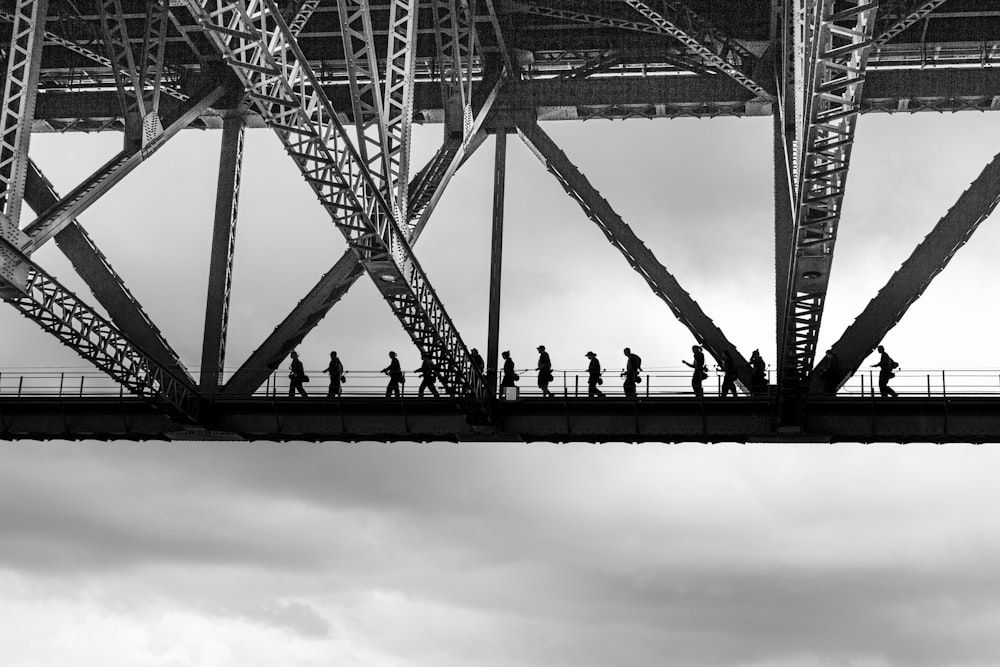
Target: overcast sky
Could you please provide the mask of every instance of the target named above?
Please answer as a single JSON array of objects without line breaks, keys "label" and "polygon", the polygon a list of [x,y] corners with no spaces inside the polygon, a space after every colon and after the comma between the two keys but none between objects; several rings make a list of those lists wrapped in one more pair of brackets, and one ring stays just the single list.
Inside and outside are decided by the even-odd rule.
[{"label": "overcast sky", "polygon": [[[1000,657],[999,525],[991,514],[1000,499],[994,475],[1000,451],[991,446],[335,445],[17,443],[0,445],[0,652],[3,664],[18,667],[479,666],[618,666],[865,667],[994,665]],[[749,119],[555,123],[543,126],[746,355],[756,346],[774,362],[771,120]],[[678,367],[692,339],[515,137],[510,144],[502,343],[522,366],[532,365],[535,345],[546,343],[557,368],[581,368],[588,348],[612,366],[626,344],[641,353],[646,367]],[[859,126],[820,349],[832,342],[999,149],[1000,115],[863,116]],[[191,369],[198,368],[219,133],[185,132],[83,215],[81,219]],[[341,253],[345,245],[270,132],[249,132],[228,365],[237,366]],[[933,368],[998,367],[994,221],[987,222],[885,343],[904,364]],[[416,252],[468,344],[485,348],[493,153],[489,141],[456,177]],[[329,349],[337,349],[350,369],[380,369],[390,348],[415,369],[417,354],[374,289],[363,280],[299,348],[308,368],[321,368]],[[32,155],[63,194],[119,148],[120,135],[33,135]],[[7,338],[1,368],[82,365],[10,308],[0,314]],[[69,285],[80,286],[54,248],[45,248],[38,260]],[[417,129],[415,164],[432,155],[441,127]]]}]

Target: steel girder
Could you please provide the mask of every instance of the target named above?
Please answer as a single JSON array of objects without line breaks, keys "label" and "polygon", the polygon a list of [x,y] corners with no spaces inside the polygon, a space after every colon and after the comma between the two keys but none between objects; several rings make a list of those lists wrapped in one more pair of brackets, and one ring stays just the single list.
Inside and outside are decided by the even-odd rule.
[{"label": "steel girder", "polygon": [[757,68],[758,60],[752,53],[733,39],[722,33],[677,0],[662,0],[663,12],[655,9],[646,0],[621,0],[644,16],[664,33],[678,40],[707,64],[718,69],[734,79],[757,96],[769,100],[772,94],[753,78]]},{"label": "steel girder", "polygon": [[286,20],[290,30],[293,35],[299,35],[314,12],[320,3],[320,0],[293,0],[290,4]]},{"label": "steel girder", "polygon": [[102,31],[109,54],[113,73],[125,122],[125,135],[126,147],[132,142],[146,144],[144,128],[147,111],[142,93],[143,87],[131,47],[121,0],[99,0],[98,7]]},{"label": "steel girder", "polygon": [[25,232],[30,238],[31,243],[30,252],[34,252],[102,196],[182,129],[187,126],[227,93],[227,85],[220,84],[213,88],[178,116],[150,143],[143,147],[135,145],[124,150],[110,160],[63,198],[60,202],[43,213],[25,228]]},{"label": "steel girder", "polygon": [[[838,362],[837,387],[849,379],[880,341],[902,318],[911,305],[921,296],[934,278],[944,269],[955,254],[1000,204],[1000,155],[997,155],[987,166],[896,272],[831,348]],[[826,380],[834,381],[828,374],[829,359],[825,357],[815,370],[811,384],[813,391],[821,391]]]},{"label": "steel girder", "polygon": [[459,10],[456,0],[432,0],[435,40],[438,64],[438,72],[446,136],[455,135],[468,137],[472,122],[472,109],[473,63],[475,51],[475,32],[472,28],[472,18],[466,10]]},{"label": "steel girder", "polygon": [[786,152],[791,163],[794,200],[791,258],[787,258],[788,289],[782,311],[784,315],[779,343],[779,386],[791,406],[804,395],[814,360],[829,278],[864,79],[867,54],[871,43],[876,4],[858,0],[806,0],[797,7],[797,23],[802,36],[801,48],[797,51],[796,94],[796,146]]},{"label": "steel girder", "polygon": [[727,351],[732,355],[740,383],[746,388],[751,387],[751,370],[749,364],[723,333],[648,248],[562,151],[535,122],[517,120],[517,131],[528,147],[553,175],[564,189],[581,207],[589,219],[593,221],[659,298],[664,301],[676,317],[709,352],[716,360],[721,361]]},{"label": "steel girder", "polygon": [[[349,249],[258,347],[225,384],[222,393],[229,396],[250,394],[260,387],[271,373],[297,344],[312,330],[365,271],[354,254]],[[474,123],[474,135],[465,142],[459,137],[447,137],[438,152],[416,176],[409,189],[411,222],[408,227],[410,245],[415,244],[452,177],[463,163],[482,143],[486,135],[482,127],[498,95],[500,83],[496,81],[483,101]]]},{"label": "steel girder", "polygon": [[353,110],[353,118],[356,130],[358,152],[375,179],[378,186],[392,204],[396,193],[392,187],[388,135],[385,118],[378,65],[368,0],[337,0]]},{"label": "steel girder", "polygon": [[[44,33],[44,39],[47,44],[55,44],[86,58],[97,64],[110,68],[114,67],[107,57],[53,31],[46,29]],[[167,82],[161,82],[160,91],[165,94],[181,101],[187,101],[189,96],[181,92]],[[16,15],[0,8],[0,19],[9,22],[13,22]]]},{"label": "steel girder", "polygon": [[889,42],[908,28],[923,19],[937,8],[944,4],[947,0],[900,0],[895,6],[883,8],[879,13],[887,16],[886,22],[879,21],[878,30],[874,39],[874,46],[879,47]]},{"label": "steel girder", "polygon": [[30,239],[19,229],[20,212],[28,162],[28,149],[33,118],[43,43],[42,31],[47,11],[47,0],[17,0],[3,88],[2,106],[0,110],[0,235],[6,243],[0,245],[0,291],[6,292],[11,288],[23,291],[27,285],[27,267],[22,264],[16,252],[12,252],[6,244],[19,252],[30,246]]},{"label": "steel girder", "polygon": [[27,291],[5,299],[15,308],[133,393],[164,408],[172,417],[184,422],[198,422],[205,403],[185,382],[164,368],[136,347],[109,322],[26,257],[22,256],[28,274]]},{"label": "steel girder", "polygon": [[451,395],[468,401],[464,404],[474,419],[488,416],[490,399],[483,376],[472,363],[466,346],[415,258],[397,221],[326,97],[273,0],[229,2],[224,0],[188,0],[188,5],[216,47],[246,87],[262,115],[271,123],[298,167],[419,350],[435,360],[443,387]]},{"label": "steel girder", "polygon": [[[54,236],[56,244],[123,334],[146,354],[177,377],[193,386],[193,382],[179,358],[106,258],[80,224],[75,219]],[[47,210],[59,201],[59,196],[51,184],[33,162],[29,162],[29,167],[23,200],[36,212]]]},{"label": "steel girder", "polygon": [[418,20],[418,0],[390,0],[389,30],[384,84],[383,106],[386,131],[384,145],[388,159],[389,186],[393,193],[391,200],[395,208],[395,218],[402,224],[408,220],[407,210],[411,133],[413,112],[415,57]]},{"label": "steel girder", "polygon": [[242,177],[245,132],[243,118],[234,114],[225,119],[221,146],[210,265],[206,304],[199,385],[203,392],[214,393],[218,388],[224,367],[227,338],[230,300],[240,188]]}]

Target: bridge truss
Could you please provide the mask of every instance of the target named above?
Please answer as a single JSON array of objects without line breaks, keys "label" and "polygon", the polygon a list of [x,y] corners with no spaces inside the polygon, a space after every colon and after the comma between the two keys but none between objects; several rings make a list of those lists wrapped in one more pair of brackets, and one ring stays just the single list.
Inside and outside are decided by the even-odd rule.
[{"label": "bridge truss", "polygon": [[[0,8],[4,80],[0,124],[0,293],[6,301],[162,415],[162,434],[212,427],[225,402],[246,401],[361,276],[367,274],[417,348],[435,362],[450,402],[477,438],[511,430],[491,379],[481,372],[418,260],[415,245],[455,172],[490,134],[519,136],[666,306],[716,360],[731,354],[743,389],[749,392],[752,371],[740,351],[543,130],[544,121],[772,115],[774,119],[776,339],[778,376],[763,432],[788,434],[805,428],[821,388],[844,383],[1000,201],[1000,165],[992,161],[834,346],[838,366],[815,355],[859,115],[1000,109],[1000,10],[989,0],[758,0],[737,3],[685,0],[14,0]],[[77,219],[84,211],[185,128],[218,129],[223,133],[202,354],[195,379]],[[273,130],[349,249],[223,384],[245,130],[254,127]],[[29,157],[32,132],[121,132],[123,151],[61,197]],[[53,238],[108,315],[107,319],[46,273],[31,256]],[[410,163],[410,135],[413,122],[444,124],[444,142],[420,170]],[[504,159],[498,150],[494,230],[502,229]],[[23,228],[18,223],[23,202],[38,216]],[[491,299],[490,341],[496,338],[498,301]],[[500,243],[494,243],[494,266],[500,266]],[[347,430],[329,437],[351,439]]]}]

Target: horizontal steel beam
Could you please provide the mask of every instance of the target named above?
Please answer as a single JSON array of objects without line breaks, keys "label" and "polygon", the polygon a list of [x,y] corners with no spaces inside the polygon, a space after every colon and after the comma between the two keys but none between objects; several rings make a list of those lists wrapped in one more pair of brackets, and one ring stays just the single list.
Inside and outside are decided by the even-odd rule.
[{"label": "horizontal steel beam", "polygon": [[450,401],[435,399],[306,399],[268,398],[217,400],[210,405],[211,418],[202,425],[181,426],[145,402],[129,398],[16,397],[0,395],[0,438],[7,440],[101,440],[166,441],[187,440],[355,442],[633,442],[665,443],[684,442],[798,443],[877,442],[1000,443],[1000,398],[903,398],[892,400],[854,398],[814,399],[801,432],[779,432],[772,426],[773,402],[767,399],[673,399],[633,401],[618,399],[535,399],[500,403],[495,412],[495,429],[473,428]]}]

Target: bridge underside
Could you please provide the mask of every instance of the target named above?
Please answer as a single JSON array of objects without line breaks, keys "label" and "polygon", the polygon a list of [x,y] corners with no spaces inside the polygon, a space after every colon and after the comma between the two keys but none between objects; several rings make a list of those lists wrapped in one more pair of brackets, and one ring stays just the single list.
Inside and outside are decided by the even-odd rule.
[{"label": "bridge underside", "polygon": [[890,400],[839,397],[813,400],[801,430],[776,428],[776,403],[766,398],[716,399],[655,399],[645,400],[531,399],[499,404],[494,427],[471,426],[457,407],[447,401],[426,399],[315,399],[261,398],[215,401],[202,427],[180,425],[154,406],[137,398],[115,398],[25,398],[0,400],[0,438],[7,440],[112,440],[135,441],[213,440],[226,441],[401,442],[453,441],[458,442],[705,442],[807,443],[812,442],[953,442],[1000,443],[1000,399],[964,397],[906,397]]}]

